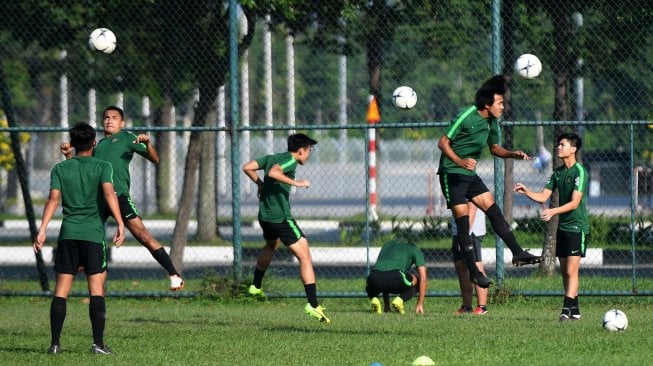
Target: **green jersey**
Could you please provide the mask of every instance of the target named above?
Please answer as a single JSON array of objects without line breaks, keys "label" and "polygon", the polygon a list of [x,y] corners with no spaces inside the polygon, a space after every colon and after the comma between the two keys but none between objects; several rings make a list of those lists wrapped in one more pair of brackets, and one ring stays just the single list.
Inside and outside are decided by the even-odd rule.
[{"label": "green jersey", "polygon": [[120,132],[102,139],[98,142],[93,155],[98,158],[111,163],[114,171],[114,187],[117,194],[129,194],[130,186],[130,178],[129,165],[135,153],[145,157],[147,156],[147,146],[143,143],[135,143],[137,136],[131,133],[126,131],[120,131]]},{"label": "green jersey", "polygon": [[576,191],[583,193],[579,206],[574,210],[559,215],[559,225],[557,229],[570,232],[580,232],[589,233],[589,222],[586,201],[589,178],[587,171],[580,163],[577,162],[569,168],[563,165],[555,169],[546,184],[545,188],[552,191],[557,189],[559,193],[559,205],[561,206],[571,201],[573,192]]},{"label": "green jersey", "polygon": [[68,239],[83,240],[98,243],[103,243],[105,238],[105,229],[104,225],[106,218],[100,214],[100,208],[105,200],[102,188],[102,183],[112,183],[112,166],[107,162],[94,157],[74,157],[59,163],[54,166],[51,172],[50,188],[61,192],[63,212],[63,219],[59,235],[59,240]]},{"label": "green jersey", "polygon": [[276,180],[268,176],[270,169],[274,166],[278,164],[281,168],[284,174],[294,180],[297,162],[290,152],[282,153],[264,156],[256,160],[260,169],[264,169],[264,181],[262,190],[259,201],[259,220],[274,223],[280,223],[288,219],[292,219],[291,211],[289,201],[289,197],[291,185]]},{"label": "green jersey", "polygon": [[383,245],[376,262],[372,269],[379,271],[384,271],[399,270],[405,273],[414,265],[417,267],[425,266],[425,260],[422,251],[413,243],[392,240]]},{"label": "green jersey", "polygon": [[[500,143],[498,121],[494,118],[483,118],[474,105],[465,109],[461,109],[451,123],[446,131],[446,135],[451,141],[451,146],[456,155],[462,159],[467,158],[479,159],[484,148],[489,145]],[[441,154],[439,165],[438,173],[460,174],[467,175],[476,175],[476,172],[465,169],[456,164],[448,157],[444,154]]]}]

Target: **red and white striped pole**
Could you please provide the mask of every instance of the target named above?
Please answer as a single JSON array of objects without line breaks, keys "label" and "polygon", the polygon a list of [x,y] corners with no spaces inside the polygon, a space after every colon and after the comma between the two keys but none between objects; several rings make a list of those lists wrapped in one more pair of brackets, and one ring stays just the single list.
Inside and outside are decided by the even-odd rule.
[{"label": "red and white striped pole", "polygon": [[[369,156],[369,166],[368,170],[369,188],[369,219],[376,221],[378,219],[377,208],[377,190],[376,179],[377,175],[376,164],[376,129],[372,128],[368,129],[369,144],[368,148]],[[378,105],[375,97],[372,95],[370,98],[370,103],[367,114],[367,118],[368,124],[373,125],[381,121]]]}]

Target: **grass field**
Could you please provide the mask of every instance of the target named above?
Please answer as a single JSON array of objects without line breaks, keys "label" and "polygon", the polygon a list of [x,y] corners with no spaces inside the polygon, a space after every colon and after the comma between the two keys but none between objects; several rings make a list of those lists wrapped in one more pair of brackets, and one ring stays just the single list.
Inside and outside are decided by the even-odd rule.
[{"label": "grass field", "polygon": [[[264,302],[247,299],[213,301],[199,298],[107,299],[107,325],[105,340],[115,352],[109,356],[89,354],[91,340],[87,301],[84,297],[70,298],[62,339],[63,355],[49,355],[44,352],[49,345],[49,297],[0,297],[2,320],[0,324],[0,356],[4,365],[85,365],[90,363],[104,365],[367,365],[376,362],[386,365],[408,365],[419,355],[428,355],[439,365],[622,365],[626,364],[641,365],[650,363],[650,341],[653,337],[653,303],[649,297],[581,297],[582,321],[562,323],[558,321],[561,299],[557,297],[512,297],[491,306],[486,316],[454,316],[453,312],[460,304],[457,298],[427,298],[424,316],[409,311],[403,316],[393,313],[378,315],[369,313],[366,299],[323,299],[332,324],[322,324],[302,313],[304,299],[274,299]],[[624,333],[605,332],[601,326],[602,313],[613,307],[621,308],[629,316],[630,326]],[[411,310],[415,303],[412,299],[406,306]]]}]

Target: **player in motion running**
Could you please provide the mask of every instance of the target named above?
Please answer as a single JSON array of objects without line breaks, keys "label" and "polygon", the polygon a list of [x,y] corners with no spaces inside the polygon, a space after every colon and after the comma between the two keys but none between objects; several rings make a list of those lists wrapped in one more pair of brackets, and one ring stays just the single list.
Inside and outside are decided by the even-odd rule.
[{"label": "player in motion running", "polygon": [[[126,226],[139,243],[148,249],[157,262],[168,272],[170,280],[170,290],[174,291],[183,290],[184,282],[161,243],[154,237],[144,225],[137,208],[130,195],[130,177],[129,166],[135,153],[144,157],[155,164],[159,163],[159,156],[148,135],[144,134],[135,135],[123,130],[125,123],[123,110],[115,106],[109,106],[104,110],[103,117],[104,138],[99,141],[93,153],[95,157],[110,162],[114,172],[114,185],[119,202],[121,214]],[[71,157],[72,151],[69,143],[65,143],[60,147],[67,159]]]},{"label": "player in motion running", "polygon": [[534,192],[520,182],[516,184],[514,190],[525,195],[534,201],[542,203],[548,200],[557,188],[559,195],[559,207],[551,208],[544,208],[542,212],[542,220],[549,222],[554,215],[559,215],[559,222],[556,237],[556,256],[559,258],[565,294],[562,311],[559,317],[560,321],[577,320],[581,318],[578,301],[580,259],[585,256],[586,248],[589,238],[589,221],[586,200],[589,178],[587,171],[581,163],[577,162],[576,155],[582,145],[581,137],[574,133],[565,133],[558,137],[557,153],[563,164],[554,170],[542,191]]},{"label": "player in motion running", "polygon": [[91,352],[95,354],[112,354],[103,339],[106,319],[106,311],[104,295],[107,272],[107,249],[105,243],[105,232],[106,210],[101,207],[108,204],[109,212],[115,215],[118,227],[113,239],[116,246],[120,246],[124,240],[124,225],[119,213],[119,206],[112,182],[112,168],[109,163],[92,156],[96,133],[93,127],[82,121],[70,129],[71,144],[75,149],[75,157],[56,164],[51,170],[50,193],[44,208],[41,225],[33,244],[34,251],[39,252],[43,247],[46,237],[47,228],[61,200],[63,209],[63,218],[58,239],[54,269],[56,273],[56,283],[50,309],[51,343],[48,353],[55,354],[61,353],[60,339],[67,310],[67,301],[76,273],[82,271],[86,273],[90,298],[89,305],[89,314],[92,327],[93,341]]},{"label": "player in motion running", "polygon": [[469,210],[467,204],[470,200],[486,214],[494,230],[508,246],[513,255],[512,263],[517,266],[542,262],[542,257],[533,255],[520,246],[488,188],[476,173],[476,165],[484,147],[487,145],[492,155],[502,158],[529,159],[528,155],[521,151],[511,151],[500,146],[498,120],[504,111],[503,98],[505,91],[505,82],[503,76],[497,75],[486,81],[476,92],[475,105],[461,109],[439,141],[438,146],[442,152],[438,172],[442,191],[448,206],[452,211],[458,231],[457,239],[466,264],[470,271],[470,278],[472,282],[486,289],[493,283],[477,268],[473,245],[469,230]]},{"label": "player in motion running", "polygon": [[[315,275],[308,241],[292,216],[289,201],[289,194],[292,186],[310,188],[310,180],[295,180],[295,173],[297,165],[304,165],[310,156],[313,148],[318,142],[303,134],[293,134],[287,138],[287,152],[264,156],[246,163],[243,167],[244,173],[258,186],[259,206],[258,220],[263,231],[265,243],[258,256],[254,276],[253,283],[248,290],[251,295],[264,298],[265,294],[262,289],[262,280],[279,245],[280,241],[284,243],[297,259],[300,267],[300,274],[308,301],[305,307],[305,313],[323,322],[329,323],[330,319],[325,315],[323,306],[318,305]],[[263,180],[259,176],[257,170],[263,170]]]}]

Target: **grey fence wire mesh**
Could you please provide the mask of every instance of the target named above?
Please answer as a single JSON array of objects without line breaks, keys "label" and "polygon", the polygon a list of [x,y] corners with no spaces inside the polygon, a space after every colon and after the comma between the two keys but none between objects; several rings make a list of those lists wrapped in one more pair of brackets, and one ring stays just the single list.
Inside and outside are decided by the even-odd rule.
[{"label": "grey fence wire mesh", "polygon": [[[135,1],[91,2],[85,7],[27,1],[6,3],[0,30],[4,93],[2,123],[15,122],[0,135],[0,215],[0,290],[19,287],[26,292],[41,289],[17,166],[10,145],[10,130],[19,140],[29,182],[29,195],[38,220],[49,189],[49,170],[61,159],[58,148],[69,125],[85,120],[101,128],[103,109],[110,104],[124,107],[129,130],[151,133],[162,159],[158,166],[137,157],[132,164],[132,195],[149,230],[166,246],[186,279],[205,278],[207,270],[248,281],[263,240],[256,219],[258,205],[255,187],[231,162],[235,158],[238,166],[255,157],[284,150],[287,133],[299,129],[320,141],[309,162],[298,169],[298,176],[312,181],[311,189],[291,192],[292,211],[310,241],[320,292],[334,296],[362,295],[364,277],[384,240],[407,235],[425,250],[431,278],[455,279],[450,257],[450,215],[444,206],[436,173],[439,156],[437,140],[457,109],[472,104],[475,91],[497,64],[509,83],[503,127],[503,145],[539,157],[533,161],[504,161],[498,174],[488,153],[481,159],[479,173],[497,197],[523,246],[537,252],[543,247],[546,227],[538,218],[539,206],[511,193],[515,181],[542,188],[555,162],[555,135],[572,129],[584,137],[583,160],[590,172],[589,206],[592,219],[592,241],[580,273],[593,294],[650,293],[653,287],[653,212],[653,130],[650,125],[653,89],[653,4],[636,0],[559,2],[516,0],[496,2],[462,1],[301,1],[238,5],[238,83],[230,80],[228,6],[237,2]],[[110,279],[165,279],[167,275],[146,250],[129,235],[126,247],[111,250]],[[495,239],[490,235],[484,239],[484,257],[491,276],[505,275],[505,284],[519,292],[544,294],[561,290],[555,271],[551,281],[525,288],[519,280],[551,269],[495,265]],[[371,94],[378,99],[382,120],[376,132],[378,220],[370,221],[366,214],[369,200],[366,115]],[[302,293],[296,262],[286,249],[278,251],[265,282],[266,291],[279,297]],[[113,54],[95,53],[88,48],[88,35],[97,27],[111,28],[118,38]],[[514,73],[513,62],[523,53],[536,54],[544,64],[541,76],[527,80]],[[413,86],[419,96],[417,106],[410,110],[394,109],[389,95],[399,85]],[[58,227],[51,225],[49,248],[42,253],[47,275],[52,281],[52,251]],[[188,197],[183,196],[190,165],[198,177]],[[166,289],[154,280],[140,289],[145,293]],[[456,287],[430,288],[431,295],[448,295]],[[232,156],[232,134],[238,134],[237,156]],[[189,224],[187,233],[177,227],[180,219]],[[238,174],[238,194],[233,195],[234,174]],[[238,92],[237,105],[231,102],[232,91]],[[236,207],[242,222],[232,221]],[[234,240],[234,229],[243,236]]]}]

